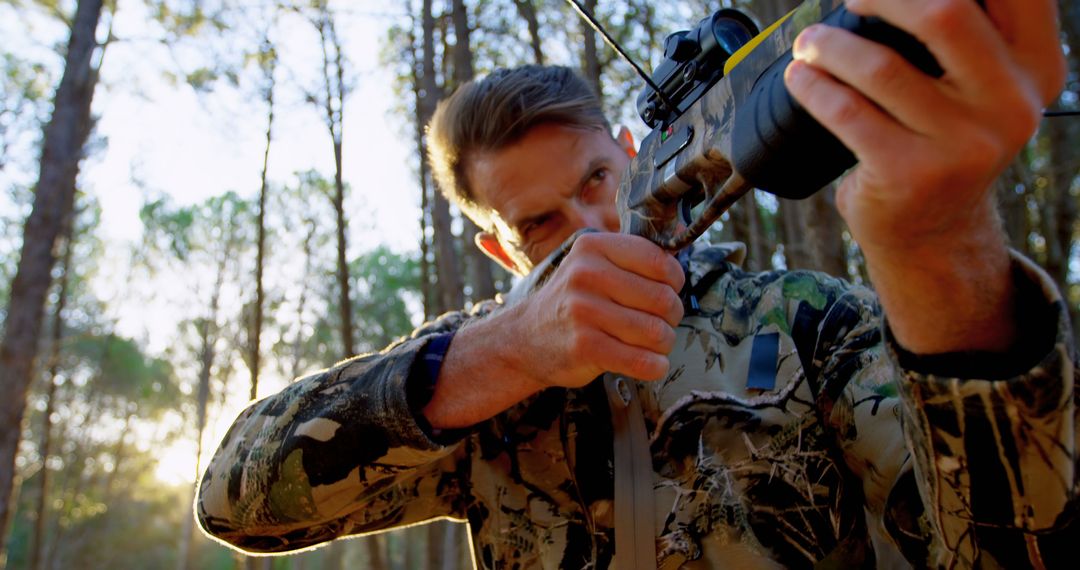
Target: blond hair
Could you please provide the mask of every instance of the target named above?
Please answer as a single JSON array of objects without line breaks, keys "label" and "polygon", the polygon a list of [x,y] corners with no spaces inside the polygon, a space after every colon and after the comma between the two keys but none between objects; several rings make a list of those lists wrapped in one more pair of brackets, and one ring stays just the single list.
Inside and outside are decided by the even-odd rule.
[{"label": "blond hair", "polygon": [[475,221],[485,215],[468,183],[465,171],[468,161],[477,154],[499,150],[518,141],[532,128],[540,124],[549,123],[573,127],[610,131],[610,126],[603,114],[599,99],[586,82],[571,69],[559,66],[526,65],[514,68],[498,70],[481,79],[469,81],[461,86],[450,96],[439,103],[427,128],[428,158],[438,187],[447,198],[458,205]]}]

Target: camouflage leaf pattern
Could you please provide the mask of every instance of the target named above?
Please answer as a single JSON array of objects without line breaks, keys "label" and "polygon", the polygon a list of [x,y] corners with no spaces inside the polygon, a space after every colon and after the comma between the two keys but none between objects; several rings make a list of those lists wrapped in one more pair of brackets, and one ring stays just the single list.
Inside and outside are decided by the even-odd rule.
[{"label": "camouflage leaf pattern", "polygon": [[[1077,538],[1076,395],[1073,384],[1073,341],[1062,301],[1045,274],[1021,258],[1014,261],[1020,291],[1035,291],[1024,306],[1045,306],[1049,319],[1025,319],[1022,326],[1048,330],[1041,360],[1026,372],[1003,380],[959,379],[901,369],[902,350],[891,343],[872,292],[823,275],[805,272],[744,273],[733,263],[743,256],[737,246],[696,249],[689,262],[690,283],[720,275],[700,300],[701,311],[681,322],[670,374],[659,382],[637,384],[651,438],[656,499],[656,549],[659,568],[1064,567]],[[474,428],[454,442],[436,441],[410,408],[407,388],[410,372],[429,335],[455,329],[500,309],[493,301],[466,313],[449,313],[381,353],[358,357],[301,380],[242,412],[220,445],[201,483],[197,503],[198,519],[209,534],[248,552],[275,553],[307,548],[340,537],[448,517],[469,521],[476,564],[482,568],[611,568],[614,544],[612,434],[606,397],[599,381],[576,390],[548,389]],[[749,357],[756,335],[779,334],[776,385],[770,390],[747,389]]]}]

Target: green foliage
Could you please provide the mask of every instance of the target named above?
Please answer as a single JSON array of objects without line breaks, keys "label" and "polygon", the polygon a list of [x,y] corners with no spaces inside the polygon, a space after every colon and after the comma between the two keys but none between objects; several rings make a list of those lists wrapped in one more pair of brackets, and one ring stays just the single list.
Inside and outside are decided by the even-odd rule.
[{"label": "green foliage", "polygon": [[250,231],[245,224],[252,208],[251,203],[241,198],[234,192],[227,192],[221,195],[213,197],[200,204],[177,207],[167,198],[159,198],[146,203],[139,212],[145,229],[143,242],[150,250],[169,253],[182,262],[188,262],[196,254],[218,255],[221,247],[235,247]]},{"label": "green foliage", "polygon": [[92,388],[97,393],[127,400],[137,406],[144,419],[160,416],[163,412],[173,408],[180,394],[172,364],[165,360],[147,356],[140,345],[133,340],[110,334],[101,336],[82,334],[72,338],[65,348],[70,366],[81,366],[96,370]]},{"label": "green foliage", "polygon": [[[106,495],[105,487],[84,484],[80,494],[65,501],[63,506],[51,514],[46,527],[48,533],[46,557],[56,568],[173,568],[176,564],[177,529],[182,527],[190,491],[186,488],[163,485],[153,477],[154,458],[151,453],[141,453],[128,460],[115,477],[124,481],[124,487]],[[30,532],[32,526],[33,494],[22,494],[10,541],[9,568],[28,568]],[[88,480],[109,478],[109,473],[101,464],[93,464],[77,476]],[[76,475],[61,472],[59,477],[53,477],[53,493],[63,496],[65,478],[69,484]],[[215,553],[204,548],[207,563]],[[27,481],[28,487],[36,488],[37,478]],[[195,566],[201,568],[228,568],[207,564]]]},{"label": "green foliage", "polygon": [[52,85],[52,75],[43,63],[28,61],[13,53],[3,53],[0,57],[0,171],[12,164],[17,164],[20,168],[29,170],[32,162],[38,157],[33,150],[39,142],[42,127],[47,117]]},{"label": "green foliage", "polygon": [[359,342],[369,351],[379,349],[399,337],[408,333],[414,327],[408,306],[410,302],[418,305],[420,296],[420,274],[419,261],[415,256],[394,253],[385,246],[380,246],[375,249],[358,257],[350,265],[350,273],[357,282],[355,311]]}]

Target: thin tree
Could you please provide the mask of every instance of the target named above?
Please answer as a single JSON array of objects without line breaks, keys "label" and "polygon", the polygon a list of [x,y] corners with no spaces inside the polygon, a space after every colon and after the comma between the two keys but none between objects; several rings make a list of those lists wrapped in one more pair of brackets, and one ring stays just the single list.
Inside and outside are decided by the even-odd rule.
[{"label": "thin tree", "polygon": [[[436,314],[463,307],[464,300],[459,260],[451,225],[451,218],[448,201],[439,192],[432,192],[430,202],[436,267],[437,303],[435,309]],[[421,83],[423,95],[417,120],[425,126],[433,115],[436,104],[443,96],[443,90],[438,81],[435,68],[435,40],[436,20],[433,13],[432,0],[423,0],[421,10],[422,38],[422,66]],[[421,153],[420,160],[424,159],[425,153]]]},{"label": "thin tree", "polygon": [[[592,86],[598,98],[603,102],[603,92],[601,78],[601,66],[597,46],[596,33],[584,18],[579,18],[579,23],[581,27],[583,42],[583,50],[581,56],[583,74],[585,78]],[[584,0],[581,5],[588,13],[596,16],[596,0]]]},{"label": "thin tree", "polygon": [[[480,230],[471,220],[463,216],[462,248],[465,254],[468,270],[468,279],[471,291],[470,297],[473,302],[493,298],[496,293],[493,275],[494,264],[481,250],[474,245],[475,237]],[[469,15],[464,0],[452,0],[452,18],[456,39],[453,50],[453,74],[455,87],[462,85],[474,77],[473,55],[470,40],[471,29],[469,23]]]},{"label": "thin tree", "polygon": [[539,65],[544,65],[544,57],[542,47],[542,40],[539,30],[539,24],[536,7],[532,0],[513,0],[519,14],[526,23],[530,40],[530,46],[533,54],[534,62]]},{"label": "thin tree", "polygon": [[41,333],[46,293],[51,283],[51,272],[56,259],[54,247],[73,208],[75,185],[84,146],[91,129],[90,111],[101,60],[96,34],[103,9],[103,0],[80,0],[77,5],[65,59],[65,69],[55,96],[53,114],[45,129],[38,182],[32,210],[26,222],[19,263],[11,288],[2,344],[0,348],[0,389],[5,395],[0,404],[0,566],[5,559],[7,530],[11,514],[11,501],[14,484],[15,462],[28,388],[38,350],[38,340]]},{"label": "thin tree", "polygon": [[425,132],[425,124],[421,119],[426,102],[421,84],[422,66],[421,57],[417,55],[416,16],[411,1],[407,7],[410,22],[405,33],[406,46],[402,54],[408,63],[409,71],[409,82],[413,99],[413,108],[414,142],[416,146],[418,159],[417,179],[420,190],[420,248],[421,290],[425,320],[436,315],[434,294],[432,290],[432,276],[430,259],[431,251],[428,235],[430,208],[430,195],[432,188],[426,155]]},{"label": "thin tree", "polygon": [[263,322],[263,310],[265,299],[263,279],[265,260],[266,222],[265,223],[268,188],[268,171],[270,150],[273,138],[273,129],[275,114],[274,99],[275,79],[274,75],[277,63],[277,53],[266,32],[263,37],[261,48],[257,56],[263,79],[261,90],[266,106],[267,118],[262,166],[260,174],[260,189],[256,216],[257,236],[256,241],[255,294],[249,344],[250,400],[257,397],[261,357],[260,351]]},{"label": "thin tree", "polygon": [[56,390],[60,374],[61,349],[64,336],[64,313],[68,297],[73,252],[71,223],[72,214],[65,224],[64,234],[68,237],[61,242],[63,253],[57,299],[53,307],[52,330],[48,372],[45,378],[45,409],[42,415],[41,440],[39,452],[41,463],[35,509],[36,513],[30,546],[30,570],[38,570],[42,568],[45,526],[48,515],[48,491],[50,482],[48,460],[52,450],[52,416],[55,408]]},{"label": "thin tree", "polygon": [[344,210],[345,192],[342,151],[343,141],[343,111],[349,88],[345,81],[345,59],[336,24],[336,19],[326,0],[314,0],[311,4],[312,12],[307,17],[319,35],[322,60],[322,95],[311,94],[308,98],[322,107],[324,118],[333,146],[335,170],[335,191],[332,197],[332,204],[335,212],[337,243],[337,281],[339,292],[339,313],[342,342],[343,358],[355,355],[355,347],[347,256],[347,221]]}]

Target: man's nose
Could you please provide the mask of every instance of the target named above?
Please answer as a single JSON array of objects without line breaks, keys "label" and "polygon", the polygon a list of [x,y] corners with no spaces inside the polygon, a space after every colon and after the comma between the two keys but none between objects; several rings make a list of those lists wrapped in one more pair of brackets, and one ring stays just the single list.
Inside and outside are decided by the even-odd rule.
[{"label": "man's nose", "polygon": [[618,227],[611,227],[612,217],[607,215],[605,209],[596,205],[576,204],[574,209],[575,211],[575,221],[578,228],[590,228],[603,231],[618,231]]}]

